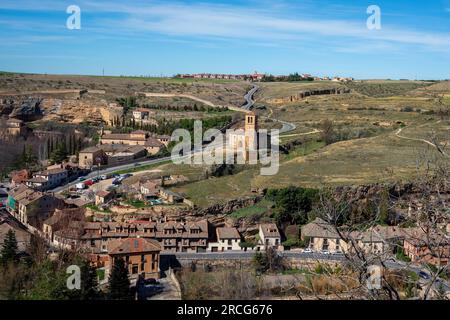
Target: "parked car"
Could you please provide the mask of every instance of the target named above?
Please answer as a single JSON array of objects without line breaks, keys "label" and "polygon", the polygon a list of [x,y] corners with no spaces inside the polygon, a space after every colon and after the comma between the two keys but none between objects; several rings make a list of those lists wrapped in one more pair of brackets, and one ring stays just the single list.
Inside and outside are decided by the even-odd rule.
[{"label": "parked car", "polygon": [[423,271],[420,271],[418,275],[419,275],[419,277],[423,279],[428,280],[430,279],[430,275],[427,273]]},{"label": "parked car", "polygon": [[82,190],[86,188],[86,186],[84,182],[81,182],[76,184],[76,189],[78,190]]},{"label": "parked car", "polygon": [[100,180],[107,180],[108,178],[108,176],[106,175],[101,175],[100,178]]},{"label": "parked car", "polygon": [[305,253],[313,253],[314,251],[310,248],[306,248],[302,251]]},{"label": "parked car", "polygon": [[91,180],[87,180],[84,182],[86,186],[91,186],[95,183]]},{"label": "parked car", "polygon": [[87,179],[84,177],[80,177],[76,180],[80,181],[84,181]]},{"label": "parked car", "polygon": [[319,253],[326,255],[329,255],[331,253],[327,250],[323,250]]}]

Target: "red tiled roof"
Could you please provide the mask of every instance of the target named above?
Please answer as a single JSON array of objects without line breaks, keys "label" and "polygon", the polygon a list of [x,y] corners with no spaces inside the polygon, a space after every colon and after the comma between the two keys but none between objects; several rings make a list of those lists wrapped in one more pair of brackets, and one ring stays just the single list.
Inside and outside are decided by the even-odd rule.
[{"label": "red tiled roof", "polygon": [[154,240],[149,239],[137,238],[128,238],[124,239],[111,240],[108,244],[108,252],[110,255],[123,254],[135,253],[156,252],[154,251],[160,252],[161,248],[158,242]]}]

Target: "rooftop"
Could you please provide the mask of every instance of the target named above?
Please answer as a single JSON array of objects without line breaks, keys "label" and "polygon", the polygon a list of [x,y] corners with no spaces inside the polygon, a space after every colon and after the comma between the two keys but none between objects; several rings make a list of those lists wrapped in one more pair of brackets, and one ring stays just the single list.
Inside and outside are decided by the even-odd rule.
[{"label": "rooftop", "polygon": [[131,254],[135,254],[149,252],[160,252],[161,248],[158,242],[154,240],[149,239],[137,238],[128,238],[122,239],[112,240],[108,242],[108,252],[110,255]]},{"label": "rooftop", "polygon": [[260,225],[260,227],[265,238],[266,237],[280,237],[280,234],[277,227],[274,223],[269,223],[271,224],[264,224]]},{"label": "rooftop", "polygon": [[218,239],[239,239],[241,238],[239,233],[236,228],[228,227],[223,227],[221,228],[217,228],[216,231]]}]

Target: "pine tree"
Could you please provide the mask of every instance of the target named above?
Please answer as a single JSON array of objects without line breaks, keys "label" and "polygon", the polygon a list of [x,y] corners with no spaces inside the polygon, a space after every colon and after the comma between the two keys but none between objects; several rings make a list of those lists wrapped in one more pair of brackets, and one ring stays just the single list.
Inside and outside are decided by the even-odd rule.
[{"label": "pine tree", "polygon": [[98,283],[96,269],[87,262],[85,262],[81,268],[81,278],[82,280],[81,285],[81,289],[80,298],[83,300],[93,300],[99,298]]},{"label": "pine tree", "polygon": [[2,248],[0,252],[0,258],[3,265],[8,264],[6,263],[17,261],[18,255],[18,247],[16,238],[15,233],[13,230],[9,230],[6,235]]},{"label": "pine tree", "polygon": [[132,299],[130,288],[130,283],[128,275],[128,270],[123,259],[119,258],[114,259],[114,263],[109,280],[109,299],[116,300],[128,300]]}]

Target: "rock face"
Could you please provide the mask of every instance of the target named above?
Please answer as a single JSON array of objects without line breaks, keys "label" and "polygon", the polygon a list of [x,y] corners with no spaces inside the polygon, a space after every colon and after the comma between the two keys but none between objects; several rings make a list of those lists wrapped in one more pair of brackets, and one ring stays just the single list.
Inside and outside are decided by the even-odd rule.
[{"label": "rock face", "polygon": [[14,107],[14,100],[12,99],[1,99],[0,102],[0,115],[8,115],[13,111]]},{"label": "rock face", "polygon": [[262,196],[258,196],[254,197],[250,197],[235,199],[229,201],[223,204],[216,204],[207,208],[203,209],[199,209],[196,213],[198,215],[214,215],[225,214],[223,215],[229,214],[239,209],[246,207],[251,206],[262,200]]},{"label": "rock face", "polygon": [[25,121],[33,121],[43,116],[42,115],[41,105],[43,100],[40,98],[29,98],[24,100],[4,99],[0,101],[0,114],[8,115],[12,118],[16,118]]}]

